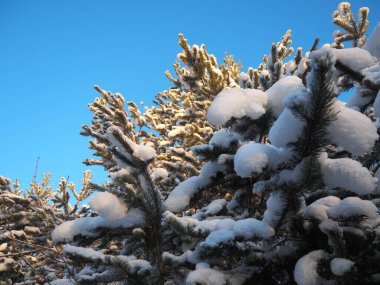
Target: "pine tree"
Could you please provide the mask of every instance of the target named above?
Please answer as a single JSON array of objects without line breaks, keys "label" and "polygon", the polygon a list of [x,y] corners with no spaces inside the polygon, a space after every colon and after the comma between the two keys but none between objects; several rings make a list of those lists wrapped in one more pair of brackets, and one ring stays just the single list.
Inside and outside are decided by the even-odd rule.
[{"label": "pine tree", "polygon": [[[53,240],[57,243],[70,242],[64,248],[65,255],[74,265],[73,283],[86,284],[118,282],[129,284],[322,284],[370,284],[378,281],[380,219],[378,210],[380,194],[378,185],[379,151],[378,128],[374,123],[379,113],[379,47],[380,29],[379,25],[365,45],[368,9],[362,7],[357,24],[347,3],[342,3],[334,15],[334,22],[347,31],[347,36],[335,38],[335,44],[318,48],[318,40],[304,57],[299,47],[294,60],[283,62],[291,55],[289,30],[279,43],[272,45],[270,56],[264,57],[263,64],[238,76],[239,69],[235,63],[217,66],[216,59],[197,46],[189,47],[184,39],[179,37],[183,53],[178,56],[189,69],[175,68],[178,78],[167,75],[177,87],[157,96],[157,108],[147,108],[143,116],[135,104],[130,102],[130,117],[124,106],[124,97],[96,88],[100,95],[89,107],[95,115],[91,126],[84,126],[82,134],[94,138],[89,144],[99,159],[89,159],[86,163],[101,165],[107,170],[112,181],[95,187],[100,191],[90,201],[93,216],[62,223],[53,231]],[[355,90],[346,105],[337,99],[340,93],[351,88]],[[207,99],[206,110],[192,117],[202,106],[196,104],[202,99]],[[353,40],[353,48],[344,49],[341,43],[346,40]],[[188,165],[182,166],[183,161],[189,161],[195,170],[189,172]],[[178,128],[163,129],[169,122]],[[194,129],[186,125],[186,120],[190,120]],[[196,140],[197,134],[208,135]],[[207,117],[208,122],[198,122]]]},{"label": "pine tree", "polygon": [[[58,189],[54,190],[51,181],[51,174],[44,175],[41,184],[34,178],[28,189],[22,190],[17,180],[12,184],[10,180],[0,175],[0,284],[42,284],[63,277],[65,273],[70,270],[66,261],[61,252],[62,248],[52,244],[51,234],[55,227],[64,221],[70,220],[85,214],[88,208],[79,208],[79,204],[91,194],[90,182],[92,175],[88,171],[84,173],[82,188],[78,194],[75,190],[75,186],[72,182],[68,184],[65,178],[62,178]],[[68,187],[76,198],[76,207],[71,207],[69,199],[70,197]]]}]

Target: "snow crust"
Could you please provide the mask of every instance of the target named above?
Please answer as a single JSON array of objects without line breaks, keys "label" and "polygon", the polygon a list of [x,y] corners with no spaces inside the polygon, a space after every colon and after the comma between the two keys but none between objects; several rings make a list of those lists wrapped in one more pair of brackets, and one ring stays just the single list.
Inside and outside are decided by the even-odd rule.
[{"label": "snow crust", "polygon": [[331,260],[330,265],[331,270],[334,275],[338,276],[342,276],[346,273],[350,271],[354,265],[354,264],[355,263],[350,260],[343,258],[335,258]]},{"label": "snow crust", "polygon": [[240,118],[244,116],[248,116],[252,119],[257,119],[262,116],[265,112],[265,107],[267,104],[267,96],[262,90],[252,89],[232,88],[223,91],[217,95],[208,110],[207,114],[207,118],[210,123],[214,125],[219,126],[224,124],[232,118]]},{"label": "snow crust", "polygon": [[327,159],[327,153],[323,153],[320,157],[321,171],[324,182],[328,185],[334,187],[340,187],[355,193],[359,195],[363,195],[368,194],[372,192],[376,189],[377,183],[377,179],[372,176],[368,169],[362,166],[360,162],[353,160],[349,158],[331,159]]},{"label": "snow crust", "polygon": [[113,220],[122,218],[127,210],[126,205],[116,196],[108,192],[96,192],[92,197],[89,202],[90,207],[94,210],[98,212],[99,216],[107,220]]},{"label": "snow crust", "polygon": [[266,145],[253,142],[249,142],[251,143],[246,144],[239,148],[234,158],[234,168],[237,174],[242,177],[249,177],[253,174],[257,175],[258,174],[262,173],[265,168],[268,167],[271,169],[275,169],[279,165],[285,162],[290,159],[291,153],[287,149],[281,148],[277,148],[270,145]]},{"label": "snow crust", "polygon": [[101,216],[95,217],[86,217],[80,218],[70,221],[65,222],[61,224],[54,229],[52,233],[52,239],[54,243],[63,242],[69,242],[73,240],[75,236],[79,235],[86,236],[97,236],[96,230],[99,228],[115,228],[122,227],[127,228],[135,226],[144,224],[144,216],[141,210],[135,209],[130,209],[128,213],[126,213],[124,217],[114,220],[107,220]]},{"label": "snow crust", "polygon": [[336,144],[355,155],[361,155],[369,151],[373,146],[378,137],[377,130],[375,126],[368,117],[361,113],[352,109],[345,107],[343,102],[338,101],[334,103],[334,108],[337,112],[337,119],[332,122],[327,128],[327,131],[330,139]]},{"label": "snow crust", "polygon": [[307,91],[303,84],[301,79],[297,76],[288,76],[282,78],[266,91],[266,93],[268,96],[269,105],[272,111],[275,118],[279,117],[285,106],[284,101],[286,97],[292,94],[297,93],[301,93]]}]

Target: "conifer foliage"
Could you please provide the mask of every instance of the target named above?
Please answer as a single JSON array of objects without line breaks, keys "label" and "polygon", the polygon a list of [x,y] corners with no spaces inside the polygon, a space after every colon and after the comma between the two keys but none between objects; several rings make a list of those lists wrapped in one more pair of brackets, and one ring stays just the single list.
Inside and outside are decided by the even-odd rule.
[{"label": "conifer foliage", "polygon": [[[37,276],[32,282],[54,284],[142,284],[177,285],[300,284],[375,284],[380,282],[380,187],[378,118],[380,114],[380,23],[375,27],[370,38],[366,37],[369,8],[360,8],[357,21],[348,3],[343,2],[333,16],[333,22],[345,31],[334,33],[334,43],[318,47],[318,39],[306,54],[298,47],[292,60],[291,31],[287,31],[280,42],[272,44],[270,53],[256,69],[248,68],[246,73],[240,71],[242,67],[228,55],[220,66],[215,57],[207,52],[205,46],[190,46],[181,34],[179,43],[183,51],[177,57],[182,62],[174,65],[176,76],[166,73],[174,87],[157,95],[153,106],[141,112],[134,102],[126,102],[121,94],[108,92],[96,86],[99,96],[89,106],[94,115],[91,125],[84,125],[82,135],[91,137],[90,146],[96,156],[83,161],[88,165],[102,165],[111,179],[100,186],[91,183],[87,173],[86,185],[78,195],[73,186],[69,187],[79,201],[74,207],[69,206],[65,180],[61,181],[60,190],[51,195],[46,185],[23,196],[6,178],[0,177],[1,238],[6,240],[0,247],[0,274],[12,281],[21,281],[20,275]],[[93,189],[97,191],[89,200],[90,209],[78,210],[80,203]],[[26,263],[32,262],[36,268],[51,269],[55,274],[44,275]],[[345,104],[337,98],[348,89],[351,95]],[[55,255],[50,264],[41,260],[40,254]],[[37,227],[25,227],[26,215]],[[55,227],[51,234],[40,235],[51,226]],[[352,41],[352,48],[344,48],[343,42]]]}]

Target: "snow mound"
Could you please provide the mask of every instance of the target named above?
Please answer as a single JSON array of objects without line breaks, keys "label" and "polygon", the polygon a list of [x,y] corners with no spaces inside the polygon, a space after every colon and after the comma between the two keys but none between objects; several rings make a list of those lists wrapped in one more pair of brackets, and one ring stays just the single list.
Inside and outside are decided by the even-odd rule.
[{"label": "snow mound", "polygon": [[260,118],[265,112],[265,107],[267,104],[267,96],[262,90],[253,89],[231,88],[223,91],[217,95],[208,110],[207,114],[207,118],[210,123],[214,125],[219,126],[224,124],[232,118],[240,118],[244,116],[247,116],[254,120]]}]

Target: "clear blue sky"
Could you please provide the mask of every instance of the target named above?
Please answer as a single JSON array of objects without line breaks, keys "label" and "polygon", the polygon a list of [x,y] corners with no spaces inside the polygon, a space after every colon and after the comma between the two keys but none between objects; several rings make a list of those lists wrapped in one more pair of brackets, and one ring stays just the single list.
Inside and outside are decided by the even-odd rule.
[{"label": "clear blue sky", "polygon": [[[331,15],[340,1],[331,0],[309,1],[228,1],[224,0],[206,1],[162,1],[36,0],[32,1],[0,0],[0,84],[1,88],[0,117],[1,126],[0,149],[0,174],[13,180],[18,177],[25,188],[32,179],[36,160],[40,156],[38,175],[40,179],[42,172],[52,172],[55,186],[61,176],[68,177],[79,183],[85,167],[81,161],[92,154],[87,148],[88,139],[79,135],[82,124],[90,123],[91,115],[86,106],[98,95],[93,88],[94,83],[113,92],[121,92],[127,99],[139,102],[143,100],[148,106],[156,93],[170,87],[170,82],[164,77],[164,71],[172,66],[180,49],[178,45],[178,33],[182,31],[192,44],[205,44],[209,51],[215,54],[221,63],[225,51],[240,59],[245,67],[258,65],[264,53],[268,53],[271,43],[279,40],[289,27],[293,30],[294,47],[303,46],[305,50],[310,48],[316,36],[320,37],[322,43],[333,41],[331,35],[336,28],[331,22]],[[366,6],[370,7],[370,32],[380,18],[380,6],[377,0],[351,1],[355,14],[359,7]],[[105,176],[101,167],[91,167],[97,182],[101,182]]]}]

